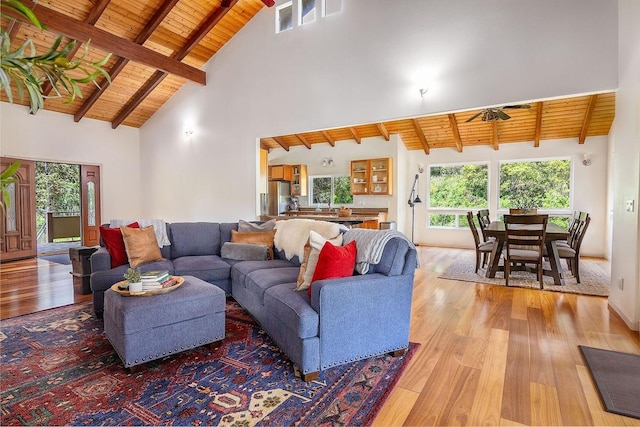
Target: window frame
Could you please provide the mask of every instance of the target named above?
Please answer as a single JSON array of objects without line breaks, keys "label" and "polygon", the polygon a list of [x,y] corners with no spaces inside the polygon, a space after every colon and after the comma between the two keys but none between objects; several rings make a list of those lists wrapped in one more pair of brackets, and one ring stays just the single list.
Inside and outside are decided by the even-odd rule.
[{"label": "window frame", "polygon": [[[293,0],[290,0],[276,7],[275,12],[275,30],[276,34],[287,31],[292,30],[294,25],[294,17],[293,4]],[[291,7],[291,26],[285,29],[281,29],[281,25],[280,14],[281,10],[286,8]]]},{"label": "window frame", "polygon": [[554,157],[518,159],[498,160],[497,163],[496,177],[495,194],[496,212],[499,217],[509,213],[509,208],[500,208],[500,189],[501,185],[500,178],[501,165],[508,163],[526,163],[535,162],[556,161],[560,160],[569,162],[569,207],[559,209],[555,208],[538,208],[536,212],[550,215],[549,217],[555,216],[562,217],[566,216],[570,218],[573,214],[574,196],[574,170],[575,164],[571,156],[557,156]]},{"label": "window frame", "polygon": [[[466,222],[466,215],[469,210],[489,209],[491,198],[491,183],[492,161],[481,161],[456,162],[448,163],[436,163],[428,165],[427,170],[426,210],[426,227],[436,229],[463,229],[468,228],[468,225],[461,225],[461,223]],[[487,193],[486,206],[482,207],[462,207],[458,208],[446,207],[431,207],[431,169],[434,167],[447,167],[464,166],[466,165],[486,165],[487,169]],[[455,226],[450,226],[432,225],[431,220],[431,215],[454,215]]]},{"label": "window frame", "polygon": [[[335,178],[340,178],[342,177],[350,179],[350,175],[338,174],[321,174],[317,175],[308,175],[308,205],[310,206],[329,207],[333,206],[333,200],[335,197]],[[313,181],[317,178],[331,178],[331,188],[330,203],[318,203],[314,202],[313,191]],[[346,206],[353,205],[353,202],[349,203],[340,203],[340,205],[344,205]]]},{"label": "window frame", "polygon": [[[298,26],[302,26],[316,21],[319,10],[318,4],[319,0],[313,0],[314,4],[313,11],[313,18],[306,18],[306,16],[303,16],[303,0],[297,0],[297,8]],[[305,18],[308,19],[305,23]]]}]

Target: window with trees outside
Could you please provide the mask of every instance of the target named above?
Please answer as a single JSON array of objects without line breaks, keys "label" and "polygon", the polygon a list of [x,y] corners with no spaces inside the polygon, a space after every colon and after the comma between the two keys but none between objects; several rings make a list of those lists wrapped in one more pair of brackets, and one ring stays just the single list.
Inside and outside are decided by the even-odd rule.
[{"label": "window with trees outside", "polygon": [[353,197],[350,193],[350,176],[309,176],[310,184],[310,190],[309,199],[310,203],[320,206],[333,206],[341,204],[348,204],[353,203]]},{"label": "window with trees outside", "polygon": [[488,208],[489,167],[487,163],[472,163],[468,164],[446,165],[430,165],[429,170],[429,207],[428,224],[432,227],[468,227],[466,212],[470,210],[484,209]]},{"label": "window with trees outside", "polygon": [[568,227],[571,204],[571,193],[570,189],[571,173],[571,159],[551,159],[549,160],[521,161],[501,162],[499,168],[499,209],[521,208],[542,210],[549,214],[549,221],[554,222],[563,227]]}]

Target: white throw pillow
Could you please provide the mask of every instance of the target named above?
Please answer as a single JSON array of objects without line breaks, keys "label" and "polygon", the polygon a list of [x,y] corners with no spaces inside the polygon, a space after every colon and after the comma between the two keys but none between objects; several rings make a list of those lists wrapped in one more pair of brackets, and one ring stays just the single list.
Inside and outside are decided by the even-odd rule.
[{"label": "white throw pillow", "polygon": [[305,252],[304,261],[302,262],[297,282],[296,290],[301,290],[308,289],[314,274],[318,260],[319,254],[322,248],[327,241],[336,246],[342,246],[343,236],[340,232],[336,237],[328,239],[316,232],[311,230],[309,234],[309,239],[308,243],[305,247]]}]

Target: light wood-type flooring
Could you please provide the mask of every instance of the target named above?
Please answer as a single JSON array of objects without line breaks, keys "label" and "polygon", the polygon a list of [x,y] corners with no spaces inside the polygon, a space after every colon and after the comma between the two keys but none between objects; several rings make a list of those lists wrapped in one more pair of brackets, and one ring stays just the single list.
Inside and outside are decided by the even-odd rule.
[{"label": "light wood-type flooring", "polygon": [[[410,340],[420,344],[418,351],[374,422],[376,426],[477,425],[640,425],[638,420],[605,412],[577,344],[640,354],[640,339],[608,307],[606,298],[514,288],[438,279],[438,275],[466,251],[459,249],[418,247],[421,267],[416,273]],[[0,319],[91,299],[91,295],[80,295],[74,292],[70,272],[72,267],[36,260],[24,260],[0,265]]]}]

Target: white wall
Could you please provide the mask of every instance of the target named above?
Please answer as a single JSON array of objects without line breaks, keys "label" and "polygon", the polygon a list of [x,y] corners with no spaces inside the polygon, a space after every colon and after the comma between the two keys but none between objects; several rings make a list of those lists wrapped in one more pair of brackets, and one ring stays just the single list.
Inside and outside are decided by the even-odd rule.
[{"label": "white wall", "polygon": [[26,107],[1,102],[0,107],[0,154],[7,157],[54,162],[99,165],[101,173],[101,191],[102,221],[107,222],[112,218],[137,217],[141,214],[140,193],[141,183],[140,174],[139,129],[121,126],[115,130],[111,129],[110,123],[88,119],[74,123],[73,116],[44,110],[39,111],[36,115],[31,115]]},{"label": "white wall", "polygon": [[[204,88],[188,84],[141,128],[142,176],[155,184],[142,194],[144,208],[167,219],[195,220],[200,219],[235,220],[254,216],[257,209],[256,138],[482,106],[614,89],[616,85],[617,13],[615,3],[592,0],[538,0],[474,0],[447,2],[436,0],[407,0],[392,2],[380,0],[344,0],[341,12],[279,34],[274,34],[274,8],[263,8],[206,66],[208,85]],[[183,130],[189,121],[196,131],[190,139],[185,137]],[[427,80],[429,94],[422,99],[417,91]],[[321,151],[314,146],[312,154]]]},{"label": "white wall", "polygon": [[[636,0],[619,0],[619,89],[616,96],[616,115],[610,136],[612,147],[611,176],[612,203],[611,208],[613,213],[612,230],[612,283],[609,300],[609,304],[625,321],[634,330],[640,330],[640,218],[638,214],[640,195],[640,24],[640,3]],[[635,208],[633,212],[626,212],[625,203],[629,200],[634,200]],[[623,289],[618,288],[618,278],[624,279]]]}]

